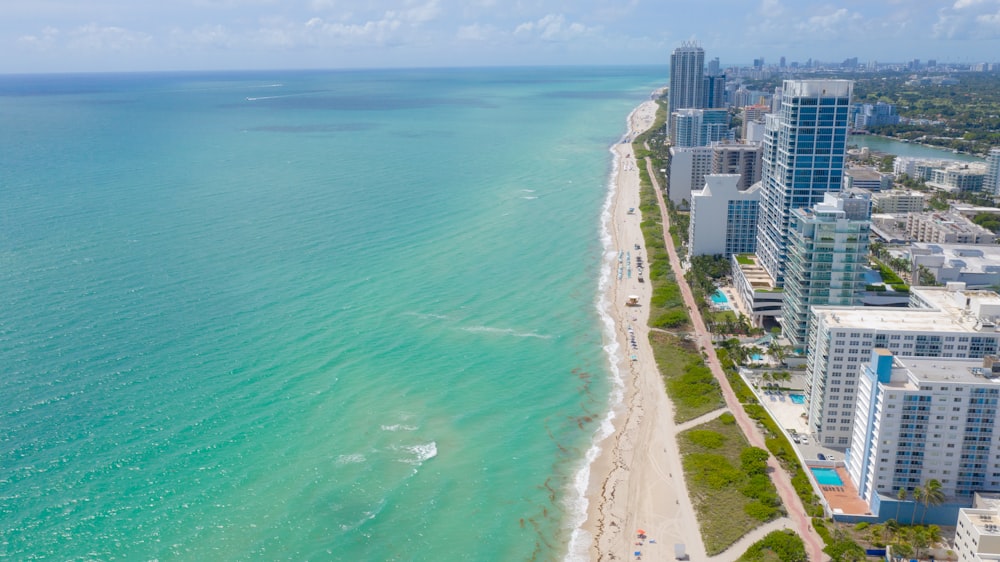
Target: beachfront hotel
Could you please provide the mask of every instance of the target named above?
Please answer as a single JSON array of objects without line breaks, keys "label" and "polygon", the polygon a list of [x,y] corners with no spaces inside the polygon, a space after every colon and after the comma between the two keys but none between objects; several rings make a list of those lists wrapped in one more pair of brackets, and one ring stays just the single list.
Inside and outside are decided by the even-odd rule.
[{"label": "beachfront hotel", "polygon": [[[996,432],[997,405],[1000,398],[1000,364],[994,356],[983,359],[898,357],[883,347],[870,351],[868,363],[862,364],[858,379],[852,441],[845,457],[847,471],[861,498],[868,503],[871,513],[881,519],[896,518],[905,522],[918,516],[917,522],[954,525],[960,507],[970,507],[975,492],[1000,489],[1000,432]],[[898,492],[904,488],[908,495],[931,479],[939,481],[945,501],[938,507],[914,505],[912,500],[899,505]]]},{"label": "beachfront hotel", "polygon": [[790,217],[785,274],[785,287],[781,316],[782,335],[796,348],[806,348],[810,307],[818,305],[860,306],[865,284],[863,268],[867,263],[869,244],[871,201],[865,192],[852,191],[839,193],[825,193],[823,202],[811,207],[793,210]]},{"label": "beachfront hotel", "polygon": [[783,287],[785,259],[790,219],[793,210],[812,206],[822,201],[825,193],[840,191],[843,176],[848,134],[848,120],[853,82],[846,80],[787,80],[783,83],[780,113],[766,115],[764,140],[761,205],[758,227],[757,254],[763,267],[774,280],[777,287]]},{"label": "beachfront hotel", "polygon": [[693,192],[691,198],[688,252],[690,256],[707,255],[723,255],[726,259],[735,254],[753,253],[755,247],[757,215],[759,204],[759,192],[755,189],[740,192],[739,187],[740,176],[736,174],[711,174],[706,176],[703,189]]},{"label": "beachfront hotel", "polygon": [[871,351],[876,348],[887,349],[896,356],[977,359],[997,354],[1000,337],[996,323],[1000,316],[1000,295],[993,291],[967,290],[962,283],[952,283],[945,287],[910,288],[910,308],[853,307],[816,306],[812,310],[806,368],[806,396],[809,427],[824,446],[842,450],[851,445],[860,365],[869,361]]},{"label": "beachfront hotel", "polygon": [[668,104],[667,116],[671,119],[669,134],[672,140],[675,136],[676,130],[673,121],[673,114],[679,109],[691,108],[695,109],[702,108],[705,100],[704,93],[704,50],[693,42],[685,42],[679,47],[675,48],[670,57]]}]

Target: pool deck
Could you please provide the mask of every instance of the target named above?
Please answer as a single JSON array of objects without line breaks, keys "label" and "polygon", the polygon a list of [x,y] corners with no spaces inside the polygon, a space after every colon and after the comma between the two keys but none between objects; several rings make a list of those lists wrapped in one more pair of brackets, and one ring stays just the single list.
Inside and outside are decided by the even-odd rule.
[{"label": "pool deck", "polygon": [[[815,436],[811,434],[805,415],[805,404],[796,404],[791,401],[787,393],[783,393],[784,401],[774,394],[767,394],[765,389],[754,387],[751,380],[744,379],[757,396],[760,403],[770,414],[777,424],[789,434],[794,432],[800,435],[808,435],[809,443],[793,444],[808,467],[827,468],[834,468],[843,484],[839,486],[820,485],[817,492],[821,494],[835,514],[870,515],[870,507],[859,495],[842,463],[843,451],[826,447],[816,441]],[[819,461],[817,456],[822,452],[828,461]]]},{"label": "pool deck", "polygon": [[840,486],[832,486],[820,485],[821,493],[835,514],[839,514],[870,515],[869,506],[863,499],[859,497],[857,489],[854,487],[846,470],[843,466],[837,466],[836,471],[844,485]]}]

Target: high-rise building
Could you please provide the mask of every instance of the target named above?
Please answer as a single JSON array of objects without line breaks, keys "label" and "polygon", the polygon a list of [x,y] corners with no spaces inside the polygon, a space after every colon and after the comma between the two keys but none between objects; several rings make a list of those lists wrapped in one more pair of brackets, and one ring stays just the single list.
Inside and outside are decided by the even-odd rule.
[{"label": "high-rise building", "polygon": [[952,283],[945,287],[910,287],[910,308],[814,306],[809,327],[809,349],[806,368],[808,421],[819,442],[828,447],[845,448],[851,445],[852,425],[855,415],[855,404],[860,364],[867,362],[873,348],[885,348],[897,356],[977,359],[997,354],[1000,335],[996,330],[1000,312],[1000,295],[992,291],[966,290],[963,283]]},{"label": "high-rise building", "polygon": [[785,270],[785,287],[781,318],[782,334],[796,348],[806,348],[810,307],[817,305],[860,305],[865,283],[862,267],[868,259],[871,206],[870,197],[862,192],[840,193],[826,193],[824,201],[812,207],[793,210],[789,226],[788,249]]},{"label": "high-rise building", "polygon": [[995,147],[991,149],[986,161],[987,166],[987,170],[983,180],[983,191],[995,195],[1000,195],[1000,147]]},{"label": "high-rise building", "polygon": [[704,184],[705,175],[712,173],[712,169],[714,150],[710,147],[670,147],[671,156],[669,172],[668,195],[673,204],[679,208],[688,209],[690,205],[692,191],[700,189]]},{"label": "high-rise building", "polygon": [[704,50],[692,42],[685,42],[671,53],[668,101],[668,115],[672,115],[676,110],[686,108],[703,108],[704,96]]},{"label": "high-rise building", "polygon": [[704,93],[703,108],[726,108],[725,98],[726,76],[721,75],[706,75],[704,78]]},{"label": "high-rise building", "polygon": [[737,184],[737,189],[742,192],[748,189],[754,184],[759,182],[761,177],[761,144],[747,144],[717,143],[712,145],[713,152],[712,167],[712,174],[739,174],[740,178]]},{"label": "high-rise building", "polygon": [[716,57],[708,61],[707,66],[707,76],[718,76],[722,74],[720,64],[719,57]]},{"label": "high-rise building", "polygon": [[755,236],[757,212],[759,207],[757,190],[739,191],[738,186],[740,176],[736,174],[711,174],[705,176],[705,183],[702,189],[691,192],[689,236],[689,255],[722,255],[728,258],[734,254],[753,253],[756,244]]},{"label": "high-rise building", "polygon": [[893,505],[900,489],[912,492],[933,478],[939,481],[945,505],[921,515],[922,522],[948,525],[955,521],[959,506],[970,506],[975,493],[1000,488],[1000,458],[990,453],[1000,446],[1000,434],[997,430],[997,407],[1000,400],[1000,367],[995,358],[975,359],[898,357],[884,348],[875,348],[870,355],[870,362],[862,364],[857,386],[858,399],[854,419],[851,446],[845,458],[849,474],[859,493],[880,520],[898,517],[898,505]]},{"label": "high-rise building", "polygon": [[786,80],[783,85],[780,113],[766,115],[763,160],[761,206],[758,224],[757,251],[761,264],[780,288],[784,282],[784,266],[790,217],[793,210],[811,206],[822,201],[825,193],[840,190],[846,153],[848,134],[848,118],[853,82],[846,80]]},{"label": "high-rise building", "polygon": [[673,136],[672,137],[672,146],[679,147],[705,146],[711,143],[729,139],[729,118],[727,109],[678,109],[671,116]]}]

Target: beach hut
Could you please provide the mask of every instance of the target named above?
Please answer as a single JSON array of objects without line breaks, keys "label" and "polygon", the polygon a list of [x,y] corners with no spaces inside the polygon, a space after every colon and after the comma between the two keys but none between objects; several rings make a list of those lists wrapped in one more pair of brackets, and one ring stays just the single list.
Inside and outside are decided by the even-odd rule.
[{"label": "beach hut", "polygon": [[635,295],[631,295],[627,297],[626,304],[628,306],[639,306],[639,296]]}]

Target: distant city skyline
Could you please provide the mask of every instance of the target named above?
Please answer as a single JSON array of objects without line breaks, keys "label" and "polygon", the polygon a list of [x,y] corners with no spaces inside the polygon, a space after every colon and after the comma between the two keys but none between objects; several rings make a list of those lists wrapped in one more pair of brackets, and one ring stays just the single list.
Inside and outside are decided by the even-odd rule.
[{"label": "distant city skyline", "polygon": [[1000,0],[903,0],[844,1],[834,5],[813,0],[722,0],[684,4],[646,0],[519,1],[510,3],[491,0],[371,0],[363,4],[341,0],[176,0],[168,3],[145,0],[48,0],[33,2],[5,2],[0,12],[0,73],[97,71],[497,66],[504,65],[668,64],[671,51],[683,42],[694,41],[705,50],[707,61],[718,56],[722,66],[749,64],[758,57],[768,64],[812,60],[831,62],[857,57],[860,62],[903,62],[914,59],[962,63],[997,62],[1000,45]]}]

